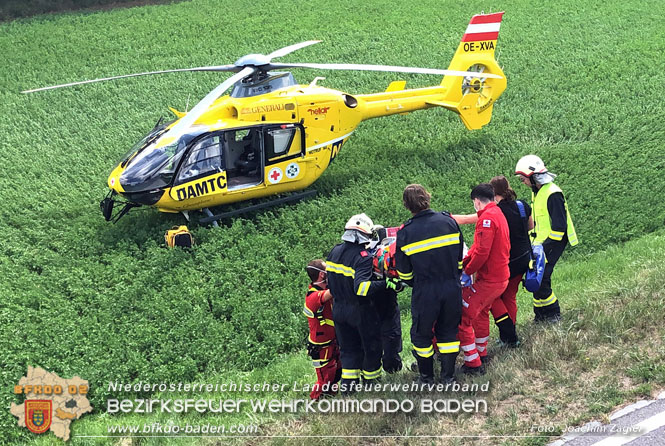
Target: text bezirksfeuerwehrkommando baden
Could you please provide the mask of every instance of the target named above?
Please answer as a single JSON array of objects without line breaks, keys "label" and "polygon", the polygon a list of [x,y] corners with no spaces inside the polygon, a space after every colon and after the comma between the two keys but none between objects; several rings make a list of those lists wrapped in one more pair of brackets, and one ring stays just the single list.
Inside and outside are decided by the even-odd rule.
[{"label": "text bezirksfeuerwehrkommando baden", "polygon": [[398,412],[409,413],[416,411],[423,413],[487,413],[487,402],[483,399],[434,399],[428,398],[416,400],[406,399],[401,400],[393,399],[370,398],[366,399],[323,399],[319,400],[303,399],[284,400],[274,399],[221,399],[217,400],[207,399],[126,399],[122,400],[112,399],[107,400],[107,414],[121,413],[188,413],[192,412],[205,413],[239,413],[245,411],[260,413],[268,412],[275,413],[296,413],[300,412],[311,413],[394,413]]}]

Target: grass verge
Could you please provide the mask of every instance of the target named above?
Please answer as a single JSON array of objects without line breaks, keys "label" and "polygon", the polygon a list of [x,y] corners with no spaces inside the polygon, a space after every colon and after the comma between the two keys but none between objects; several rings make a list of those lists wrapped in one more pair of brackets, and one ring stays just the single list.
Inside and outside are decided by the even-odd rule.
[{"label": "grass verge", "polygon": [[[489,392],[430,393],[426,392],[362,392],[355,399],[379,399],[412,400],[417,408],[409,413],[304,414],[301,409],[295,413],[256,413],[249,409],[224,415],[137,414],[118,416],[99,413],[76,422],[74,433],[75,444],[153,445],[158,444],[309,444],[314,440],[323,444],[441,444],[460,445],[495,444],[545,445],[567,428],[595,419],[605,421],[614,408],[631,401],[652,396],[665,385],[665,329],[662,325],[662,310],[665,305],[662,278],[665,274],[665,235],[662,231],[585,258],[561,263],[555,271],[554,284],[563,308],[563,321],[556,325],[533,325],[528,294],[520,292],[519,331],[524,344],[517,350],[502,350],[491,344],[490,353],[495,355],[486,376],[465,381],[469,383],[491,383]],[[307,399],[307,392],[294,390],[294,384],[300,388],[313,381],[313,374],[304,352],[286,355],[265,368],[247,372],[212,374],[198,382],[251,384],[264,382],[287,384],[285,392],[163,393],[151,398],[272,399]],[[233,426],[249,424],[258,426],[258,434],[235,438],[211,437],[163,438],[160,432],[143,433],[105,438],[109,426],[183,426],[187,424]],[[488,412],[472,414],[425,414],[418,409],[423,399],[485,399]],[[388,384],[410,384],[415,375],[403,370],[400,374],[384,377],[382,382]],[[405,365],[410,362],[410,345],[408,341],[409,316],[403,312],[404,354]],[[48,435],[42,438],[30,438],[37,444],[50,444],[52,438]]]}]

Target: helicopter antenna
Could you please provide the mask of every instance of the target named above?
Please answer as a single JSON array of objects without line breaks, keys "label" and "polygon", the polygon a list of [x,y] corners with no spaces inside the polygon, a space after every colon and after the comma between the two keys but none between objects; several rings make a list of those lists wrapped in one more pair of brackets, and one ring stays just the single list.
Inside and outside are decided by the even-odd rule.
[{"label": "helicopter antenna", "polygon": [[163,119],[163,115],[162,117],[161,115],[157,122],[153,128],[153,130],[157,129],[161,124]]},{"label": "helicopter antenna", "polygon": [[191,94],[188,94],[188,98],[187,99],[185,113],[189,112],[188,111],[189,102]]},{"label": "helicopter antenna", "polygon": [[325,77],[317,76],[312,81],[309,86],[311,87],[316,86],[318,81],[320,80],[324,80],[326,79]]}]

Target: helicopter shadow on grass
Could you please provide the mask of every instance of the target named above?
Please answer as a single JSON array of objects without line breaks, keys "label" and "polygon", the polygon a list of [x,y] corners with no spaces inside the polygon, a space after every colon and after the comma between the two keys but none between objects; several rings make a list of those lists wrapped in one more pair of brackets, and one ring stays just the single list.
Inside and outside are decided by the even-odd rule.
[{"label": "helicopter shadow on grass", "polygon": [[329,197],[340,193],[354,181],[366,176],[367,172],[363,167],[343,159],[336,161],[337,165],[331,167],[310,187],[317,190],[317,196],[322,197]]},{"label": "helicopter shadow on grass", "polygon": [[466,167],[467,162],[480,157],[485,157],[490,154],[494,154],[491,150],[491,139],[487,134],[474,135],[466,135],[455,141],[445,140],[427,147],[418,150],[417,153],[421,158],[425,159],[431,164],[438,162],[443,162],[464,163]]},{"label": "helicopter shadow on grass", "polygon": [[492,140],[487,134],[468,134],[453,140],[448,136],[427,138],[417,138],[404,144],[398,149],[386,149],[382,162],[383,166],[376,170],[383,177],[388,176],[396,179],[401,177],[406,179],[414,174],[421,175],[430,171],[436,172],[444,168],[447,174],[452,169],[468,169],[473,160],[480,158],[485,159],[489,156],[497,156],[492,149]]}]

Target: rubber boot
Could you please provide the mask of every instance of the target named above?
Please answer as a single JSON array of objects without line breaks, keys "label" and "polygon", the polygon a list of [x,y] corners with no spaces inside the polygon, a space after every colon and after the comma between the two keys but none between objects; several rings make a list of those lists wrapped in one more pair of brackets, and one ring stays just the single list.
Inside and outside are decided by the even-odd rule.
[{"label": "rubber boot", "polygon": [[416,357],[418,366],[419,375],[418,382],[422,384],[432,384],[434,381],[434,366],[433,368],[434,361],[433,356],[426,358],[417,355]]},{"label": "rubber boot", "polygon": [[453,383],[455,382],[455,369],[456,359],[459,353],[448,353],[440,355],[441,369],[440,378],[440,382],[444,384]]},{"label": "rubber boot", "polygon": [[401,359],[400,360],[399,356],[396,358],[388,359],[384,359],[383,362],[383,369],[386,373],[391,374],[399,372],[402,368],[403,367]]},{"label": "rubber boot", "polygon": [[342,379],[340,383],[341,392],[342,396],[347,396],[351,395],[357,391],[357,387],[361,381],[358,379]]},{"label": "rubber boot", "polygon": [[496,324],[499,330],[500,338],[501,342],[507,347],[512,347],[516,346],[518,342],[518,338],[516,333],[516,329],[514,323],[508,316],[507,318]]},{"label": "rubber boot", "polygon": [[470,367],[465,364],[465,365],[462,366],[461,370],[464,374],[469,375],[483,375],[486,373],[485,366],[481,364],[481,366],[477,367]]}]

